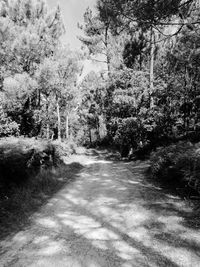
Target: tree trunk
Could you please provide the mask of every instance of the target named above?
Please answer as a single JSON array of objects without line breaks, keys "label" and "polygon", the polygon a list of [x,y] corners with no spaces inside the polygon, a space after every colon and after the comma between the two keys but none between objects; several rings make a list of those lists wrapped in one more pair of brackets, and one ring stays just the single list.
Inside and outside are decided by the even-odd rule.
[{"label": "tree trunk", "polygon": [[89,134],[90,144],[92,144],[92,136],[91,127],[89,130]]},{"label": "tree trunk", "polygon": [[58,126],[57,124],[58,134],[58,140],[61,141],[61,123],[60,112],[59,99],[57,99],[57,104],[56,102],[57,110],[57,118]]},{"label": "tree trunk", "polygon": [[67,111],[66,113],[66,138],[68,141],[69,137],[69,116]]},{"label": "tree trunk", "polygon": [[46,111],[47,120],[46,131],[46,138],[49,139],[50,137],[50,129],[49,114],[49,101],[47,98]]},{"label": "tree trunk", "polygon": [[105,32],[105,40],[106,54],[106,60],[107,64],[108,76],[110,76],[110,70],[111,72],[110,63],[110,57],[108,49],[108,32],[109,26],[107,26]]},{"label": "tree trunk", "polygon": [[100,135],[100,129],[99,116],[96,123],[97,135],[97,139],[99,142],[101,138]]},{"label": "tree trunk", "polygon": [[41,102],[41,96],[40,89],[38,89],[37,92],[37,106],[40,110]]},{"label": "tree trunk", "polygon": [[139,61],[139,66],[141,72],[142,70],[142,52],[140,52]]},{"label": "tree trunk", "polygon": [[48,121],[47,123],[46,136],[47,139],[51,138],[50,137],[50,126]]},{"label": "tree trunk", "polygon": [[155,33],[153,27],[151,27],[151,33],[150,50],[150,76],[149,74],[150,80],[150,93],[149,91],[150,99],[150,108],[154,107],[154,100],[152,95],[154,88],[154,64],[155,48]]}]

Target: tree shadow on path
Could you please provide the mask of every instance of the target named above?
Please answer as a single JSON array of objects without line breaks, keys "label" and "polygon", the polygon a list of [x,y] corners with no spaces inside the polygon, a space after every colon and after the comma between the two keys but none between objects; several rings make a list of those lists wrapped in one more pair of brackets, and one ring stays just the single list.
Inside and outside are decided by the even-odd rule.
[{"label": "tree shadow on path", "polygon": [[2,266],[48,266],[107,267],[124,267],[169,266],[176,267],[199,266],[200,258],[200,234],[198,230],[187,225],[187,214],[193,211],[179,198],[167,193],[163,189],[147,180],[144,173],[148,166],[148,162],[123,162],[116,159],[112,160],[106,159],[104,151],[89,151],[86,160],[83,156],[80,161],[85,167],[76,175],[76,179],[61,190],[37,213],[33,215],[31,224],[28,229],[20,232],[11,240],[2,244],[4,249],[1,259]]},{"label": "tree shadow on path", "polygon": [[51,167],[47,169],[41,170],[39,174],[35,177],[33,176],[25,183],[20,185],[11,187],[10,192],[4,196],[0,195],[0,240],[10,237],[14,235],[18,232],[22,230],[26,227],[31,223],[30,219],[31,215],[38,211],[41,207],[46,205],[51,198],[53,198],[56,193],[74,181],[75,181],[78,175],[83,167],[80,163],[72,162],[74,163],[64,164],[64,162],[57,167],[58,168]]}]

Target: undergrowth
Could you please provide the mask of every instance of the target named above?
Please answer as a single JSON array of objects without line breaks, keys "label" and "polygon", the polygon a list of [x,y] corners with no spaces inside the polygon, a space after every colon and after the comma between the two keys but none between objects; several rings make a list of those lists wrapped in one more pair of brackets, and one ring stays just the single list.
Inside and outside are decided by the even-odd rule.
[{"label": "undergrowth", "polygon": [[66,165],[63,161],[63,156],[68,156],[76,151],[72,144],[50,143],[42,140],[24,139],[25,138],[17,139],[10,138],[1,140],[0,145],[0,238],[4,238],[9,234],[19,230],[23,226],[28,223],[30,215],[35,211],[57,192],[65,184],[75,178],[81,167],[81,165],[77,163]]},{"label": "undergrowth", "polygon": [[169,184],[173,186],[177,189],[177,192],[182,190],[183,194],[193,194],[197,195],[200,194],[200,144],[194,144],[183,142],[179,142],[181,143],[171,145],[167,147],[163,148],[159,148],[156,152],[152,153],[151,158],[151,169],[150,167],[152,177],[164,183]]}]

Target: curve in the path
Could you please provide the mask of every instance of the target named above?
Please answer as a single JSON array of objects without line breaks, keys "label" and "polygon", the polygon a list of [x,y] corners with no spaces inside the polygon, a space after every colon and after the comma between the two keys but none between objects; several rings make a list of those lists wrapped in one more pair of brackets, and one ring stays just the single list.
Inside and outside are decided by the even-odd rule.
[{"label": "curve in the path", "polygon": [[98,155],[78,156],[72,161],[78,161],[85,165],[78,178],[59,192],[32,218],[32,225],[27,229],[16,234],[12,240],[8,240],[1,244],[4,248],[4,252],[1,256],[0,266],[7,267],[11,266],[18,267],[94,267],[142,267],[149,266],[196,267],[200,266],[200,232],[189,224],[189,220],[193,210],[178,198],[167,194],[160,188],[145,180],[144,172],[147,167],[147,163],[138,162],[132,163],[109,160],[104,160],[104,151]]}]

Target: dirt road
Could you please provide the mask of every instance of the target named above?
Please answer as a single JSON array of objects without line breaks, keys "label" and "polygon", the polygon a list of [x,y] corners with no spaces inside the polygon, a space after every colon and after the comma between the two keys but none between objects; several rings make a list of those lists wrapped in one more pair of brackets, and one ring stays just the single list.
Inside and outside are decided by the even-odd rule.
[{"label": "dirt road", "polygon": [[109,159],[105,159],[106,152],[102,152],[97,155],[92,154],[77,156],[70,160],[82,163],[84,167],[79,173],[77,178],[59,192],[31,218],[31,225],[11,238],[1,242],[0,267],[6,267],[11,266],[20,267],[122,267],[168,266],[167,267],[189,266],[193,267],[200,266],[200,230],[191,223],[193,214],[193,210],[177,197],[168,194],[162,189],[154,185],[145,178],[144,172],[147,167],[147,163],[135,162],[122,162]]}]

